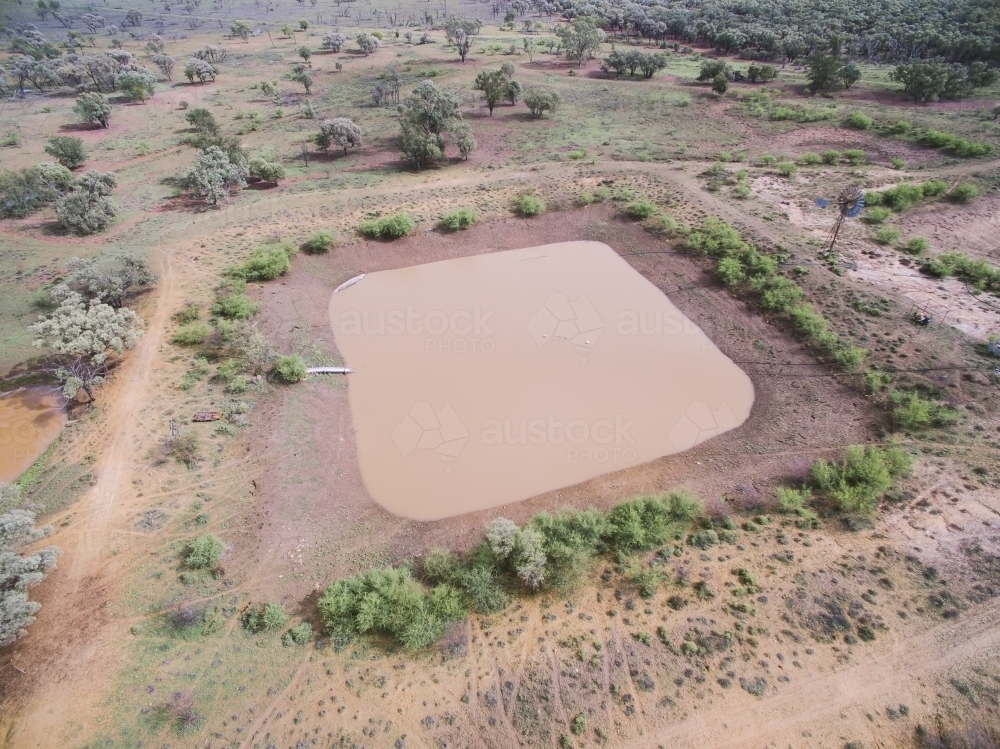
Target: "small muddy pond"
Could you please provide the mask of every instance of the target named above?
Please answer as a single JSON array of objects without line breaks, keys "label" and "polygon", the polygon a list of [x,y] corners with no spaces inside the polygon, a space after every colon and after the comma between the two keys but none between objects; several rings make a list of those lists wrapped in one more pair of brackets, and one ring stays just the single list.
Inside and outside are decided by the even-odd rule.
[{"label": "small muddy pond", "polygon": [[65,426],[67,419],[61,394],[50,389],[23,389],[0,395],[0,482],[13,482],[23,474],[44,452]]},{"label": "small muddy pond", "polygon": [[657,289],[608,246],[597,242],[566,242],[368,274],[334,293],[328,309],[337,345],[353,373],[346,376],[362,476],[372,498],[392,513],[416,520],[432,520],[507,504],[682,451],[745,422],[755,399],[751,380]]}]

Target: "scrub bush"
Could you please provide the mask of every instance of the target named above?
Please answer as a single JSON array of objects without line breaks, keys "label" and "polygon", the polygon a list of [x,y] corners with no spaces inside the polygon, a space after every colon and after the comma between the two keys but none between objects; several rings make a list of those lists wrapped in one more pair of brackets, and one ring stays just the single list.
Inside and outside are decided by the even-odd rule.
[{"label": "scrub bush", "polygon": [[467,208],[460,208],[449,213],[442,219],[442,224],[447,230],[455,231],[467,228],[475,223],[478,217],[474,210]]},{"label": "scrub bush", "polygon": [[302,245],[302,250],[308,254],[322,254],[327,252],[335,246],[338,238],[336,232],[325,230],[321,230],[312,234]]},{"label": "scrub bush", "polygon": [[212,534],[204,534],[189,544],[186,551],[184,562],[184,566],[190,569],[199,569],[214,568],[218,564],[224,550],[224,544]]},{"label": "scrub bush", "polygon": [[227,276],[245,281],[260,281],[271,280],[288,272],[291,266],[290,259],[296,251],[292,245],[285,243],[271,247],[262,247],[256,250],[242,265],[230,267],[226,272]]},{"label": "scrub bush", "polygon": [[260,606],[255,606],[248,609],[243,615],[242,624],[245,629],[252,634],[257,634],[280,629],[285,626],[288,618],[282,603],[270,602]]},{"label": "scrub bush", "polygon": [[172,340],[179,345],[195,345],[203,343],[210,331],[207,324],[196,322],[191,322],[178,328]]},{"label": "scrub bush", "polygon": [[812,466],[809,483],[821,497],[828,499],[842,512],[864,515],[869,514],[875,509],[877,503],[893,485],[895,479],[908,474],[912,463],[911,457],[898,448],[855,445],[848,447],[843,460],[831,462],[821,459]]},{"label": "scrub bush", "polygon": [[626,205],[625,212],[629,217],[637,219],[645,219],[656,213],[656,206],[652,202],[646,201],[637,201]]},{"label": "scrub bush", "polygon": [[518,213],[525,217],[533,217],[544,212],[545,208],[544,202],[538,197],[531,195],[523,195],[518,200],[516,206]]},{"label": "scrub bush", "polygon": [[359,232],[364,236],[374,239],[396,239],[410,234],[415,227],[414,221],[408,214],[398,213],[393,215],[363,222],[359,227]]},{"label": "scrub bush", "polygon": [[301,357],[295,354],[279,357],[274,369],[275,374],[283,381],[290,384],[298,382],[305,378],[307,373],[307,369],[305,363]]}]

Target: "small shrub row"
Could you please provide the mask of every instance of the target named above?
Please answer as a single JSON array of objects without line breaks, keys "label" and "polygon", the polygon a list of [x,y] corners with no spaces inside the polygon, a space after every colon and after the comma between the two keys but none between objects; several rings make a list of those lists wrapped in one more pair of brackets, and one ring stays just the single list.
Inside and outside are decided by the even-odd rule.
[{"label": "small shrub row", "polygon": [[962,253],[956,252],[947,252],[926,261],[920,268],[921,272],[935,278],[955,277],[968,283],[975,288],[1000,295],[1000,269],[983,259],[974,259]]},{"label": "small shrub row", "polygon": [[992,144],[974,142],[945,132],[931,129],[926,131],[920,138],[921,143],[934,149],[945,150],[964,158],[977,158],[991,153],[993,149]]},{"label": "small shrub row", "polygon": [[541,513],[520,527],[508,519],[498,518],[488,526],[485,540],[466,554],[459,555],[442,548],[432,549],[422,561],[420,580],[414,565],[373,570],[331,584],[317,603],[325,629],[340,639],[366,634],[382,636],[407,647],[424,648],[440,639],[449,623],[463,619],[471,609],[488,615],[509,606],[510,592],[562,588],[576,584],[595,555],[615,551],[620,555],[653,550],[671,542],[681,541],[703,516],[703,504],[695,497],[682,491],[662,496],[641,497],[618,505],[605,514],[595,510]]},{"label": "small shrub row", "polygon": [[867,355],[867,350],[846,344],[831,330],[828,322],[811,304],[803,303],[804,292],[794,281],[778,274],[778,258],[761,253],[757,248],[743,241],[738,232],[727,224],[713,217],[708,217],[698,231],[691,232],[686,239],[687,248],[696,252],[718,258],[717,275],[728,287],[744,283],[756,294],[761,307],[770,311],[788,313],[797,329],[815,345],[831,354],[840,365],[848,369],[854,369],[862,363]]}]

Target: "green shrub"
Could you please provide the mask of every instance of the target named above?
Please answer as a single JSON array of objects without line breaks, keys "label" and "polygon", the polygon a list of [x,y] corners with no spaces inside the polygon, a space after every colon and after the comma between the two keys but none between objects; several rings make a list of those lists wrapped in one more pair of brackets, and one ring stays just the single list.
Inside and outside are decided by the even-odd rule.
[{"label": "green shrub", "polygon": [[700,230],[689,234],[686,241],[686,246],[696,253],[716,256],[749,249],[749,245],[744,242],[738,232],[726,223],[710,215],[704,221]]},{"label": "green shrub", "polygon": [[856,445],[848,447],[842,462],[830,462],[820,459],[813,465],[810,476],[810,483],[820,495],[832,501],[841,512],[864,515],[871,513],[879,500],[893,486],[895,478],[908,475],[912,461],[909,455],[899,449]]},{"label": "green shrub", "polygon": [[68,136],[55,136],[48,139],[48,145],[44,147],[45,152],[57,160],[59,164],[71,170],[79,168],[85,162],[86,154],[82,139]]},{"label": "green shrub", "polygon": [[879,229],[875,235],[875,241],[883,245],[890,245],[895,243],[899,240],[901,233],[897,227],[893,226],[886,226]]},{"label": "green shrub", "polygon": [[936,179],[925,182],[921,186],[921,190],[922,196],[926,198],[939,196],[947,192],[948,184],[945,180]]},{"label": "green shrub", "polygon": [[579,194],[577,198],[577,204],[582,206],[586,206],[591,204],[595,202],[595,198],[594,194],[588,191],[584,191]]},{"label": "green shrub", "polygon": [[948,277],[951,271],[950,267],[936,258],[931,258],[923,263],[919,270],[926,275],[940,279]]},{"label": "green shrub", "polygon": [[571,160],[580,160],[586,157],[586,151],[582,150],[575,150],[567,153],[567,157]]},{"label": "green shrub", "polygon": [[532,217],[541,214],[545,209],[545,204],[541,199],[533,195],[521,195],[516,204],[516,207],[519,214],[525,217]]},{"label": "green shrub", "polygon": [[894,421],[897,427],[905,431],[917,432],[929,427],[943,427],[952,424],[957,418],[956,412],[940,402],[925,398],[914,392],[905,393],[897,391],[892,394]]},{"label": "green shrub", "polygon": [[829,330],[829,325],[825,318],[818,312],[812,304],[808,303],[798,304],[789,309],[789,313],[798,330],[811,339],[818,339]]},{"label": "green shrub", "polygon": [[446,622],[464,616],[464,609],[456,604],[455,594],[447,585],[439,586],[429,596],[406,568],[367,571],[348,579],[338,580],[328,587],[317,604],[327,631],[361,634],[369,633],[387,635],[400,644],[413,648],[424,648],[434,643],[443,633]]},{"label": "green shrub", "polygon": [[880,370],[875,367],[865,373],[865,380],[868,391],[873,394],[881,392],[887,389],[891,384],[893,380],[892,374]]},{"label": "green shrub", "polygon": [[587,732],[587,720],[586,713],[580,712],[571,720],[570,727],[571,733],[576,736],[580,736]]},{"label": "green shrub", "polygon": [[655,214],[657,209],[655,204],[649,201],[637,201],[628,204],[625,208],[625,212],[629,217],[637,219],[645,219]]},{"label": "green shrub", "polygon": [[305,378],[307,373],[307,369],[304,361],[300,356],[293,354],[279,357],[274,368],[275,374],[283,381],[290,384],[298,382]]},{"label": "green shrub", "polygon": [[866,206],[862,218],[865,223],[872,224],[880,224],[884,222],[892,216],[892,210],[887,207],[879,205],[874,205],[870,208],[866,199]]},{"label": "green shrub", "polygon": [[217,538],[210,534],[205,534],[192,541],[187,547],[184,559],[184,566],[190,569],[210,569],[216,567],[224,550],[224,544]]},{"label": "green shrub", "polygon": [[922,143],[933,148],[939,149],[951,146],[954,141],[954,136],[944,132],[931,129],[926,131],[920,139]]},{"label": "green shrub", "polygon": [[894,169],[901,170],[906,167],[906,161],[899,157],[891,157],[890,162]]},{"label": "green shrub", "polygon": [[695,532],[688,537],[688,543],[697,548],[704,550],[719,543],[719,537],[715,530],[708,529]]},{"label": "green shrub", "polygon": [[914,203],[922,199],[924,194],[922,187],[908,182],[904,182],[882,191],[882,204],[887,206],[898,212],[902,212],[908,209]]},{"label": "green shrub", "polygon": [[290,259],[296,251],[292,245],[286,243],[276,246],[258,248],[242,265],[231,267],[225,272],[227,276],[245,281],[262,281],[271,280],[286,273],[291,268]]},{"label": "green shrub", "polygon": [[458,621],[464,619],[468,614],[468,606],[462,593],[456,588],[446,584],[441,584],[433,588],[427,598],[429,612],[442,622]]},{"label": "green shrub", "polygon": [[836,150],[827,150],[821,156],[823,163],[830,165],[836,164],[840,160],[841,156],[840,152]]},{"label": "green shrub", "polygon": [[775,164],[777,160],[776,157],[770,154],[765,154],[760,157],[760,161],[763,165],[768,166]]},{"label": "green shrub", "polygon": [[919,255],[926,251],[930,245],[928,240],[924,237],[920,236],[916,236],[909,239],[902,248],[909,253]]},{"label": "green shrub", "polygon": [[786,513],[796,513],[804,508],[810,496],[809,489],[798,489],[778,486],[776,490],[779,511]]},{"label": "green shrub", "polygon": [[203,343],[210,331],[209,326],[203,323],[197,322],[192,322],[179,327],[172,340],[179,345],[195,345]]},{"label": "green shrub", "polygon": [[301,248],[306,254],[319,254],[326,253],[335,246],[338,238],[336,232],[328,230],[319,230],[311,235],[302,245]]},{"label": "green shrub", "polygon": [[682,491],[663,497],[654,496],[638,498],[618,505],[607,514],[608,529],[607,537],[610,544],[624,553],[652,549],[678,537],[682,530],[681,526],[688,524],[703,513],[703,506],[697,498]]},{"label": "green shrub", "polygon": [[180,324],[185,324],[197,321],[200,317],[200,307],[192,302],[173,315],[173,319]]},{"label": "green shrub", "polygon": [[312,625],[308,622],[303,622],[287,631],[282,638],[282,642],[284,646],[303,645],[311,641],[313,634]]},{"label": "green shrub", "polygon": [[745,279],[746,276],[742,262],[736,257],[723,257],[719,262],[716,271],[718,276],[723,283],[728,286],[734,285]]},{"label": "green shrub", "polygon": [[903,135],[909,132],[912,128],[912,124],[905,120],[900,120],[889,127],[889,133],[896,135]]},{"label": "green shrub", "polygon": [[475,223],[478,217],[474,210],[467,208],[460,208],[446,214],[442,221],[442,225],[447,229],[451,231],[455,231],[467,228]]},{"label": "green shrub", "polygon": [[864,151],[860,149],[846,149],[843,154],[845,158],[847,158],[852,165],[860,165],[866,162],[866,156]]},{"label": "green shrub", "polygon": [[408,214],[400,212],[396,214],[363,222],[359,227],[358,231],[364,236],[374,239],[394,239],[409,235],[415,229],[415,222]]},{"label": "green shrub", "polygon": [[461,569],[461,561],[455,554],[448,550],[440,547],[435,547],[428,552],[423,561],[423,571],[426,579],[433,583],[450,583],[455,581]]},{"label": "green shrub", "polygon": [[882,193],[878,191],[867,191],[864,193],[865,203],[865,208],[868,209],[877,206],[881,206],[883,201]]},{"label": "green shrub", "polygon": [[777,164],[777,171],[783,176],[787,178],[794,176],[798,170],[798,168],[793,162],[782,162]]},{"label": "green shrub", "polygon": [[990,144],[971,142],[966,139],[957,137],[951,134],[931,129],[925,132],[920,140],[923,144],[932,148],[949,150],[961,157],[968,158],[973,158],[985,155],[991,152],[993,148]]},{"label": "green shrub", "polygon": [[957,155],[964,158],[975,158],[986,155],[992,152],[993,148],[991,144],[972,142],[962,138],[956,138],[951,146],[951,150]]},{"label": "green shrub", "polygon": [[761,297],[761,306],[768,310],[781,311],[788,311],[804,297],[804,291],[792,281],[781,276],[777,276],[770,279],[764,288]]},{"label": "green shrub", "polygon": [[807,152],[800,155],[797,160],[800,165],[813,165],[821,163],[823,159],[819,154],[812,152]]},{"label": "green shrub", "polygon": [[462,572],[458,579],[458,584],[468,597],[474,609],[481,614],[489,614],[503,610],[509,605],[510,599],[498,581],[495,569],[490,566],[481,565],[472,567]]},{"label": "green shrub", "polygon": [[212,314],[228,319],[246,319],[256,314],[261,309],[261,304],[253,300],[244,293],[235,293],[224,296],[211,306]]},{"label": "green shrub", "polygon": [[872,118],[860,111],[854,111],[844,121],[845,126],[853,129],[862,130],[868,130],[873,124]]},{"label": "green shrub", "polygon": [[855,347],[847,345],[839,345],[834,349],[833,353],[835,361],[841,366],[849,370],[854,370],[862,364],[869,354],[868,350],[862,347]]},{"label": "green shrub", "polygon": [[956,202],[963,203],[967,203],[979,197],[979,189],[974,185],[970,183],[961,183],[948,193],[948,198]]},{"label": "green shrub", "polygon": [[242,625],[249,633],[256,634],[280,629],[285,626],[288,618],[282,603],[270,602],[260,606],[251,606],[244,614],[242,618]]}]

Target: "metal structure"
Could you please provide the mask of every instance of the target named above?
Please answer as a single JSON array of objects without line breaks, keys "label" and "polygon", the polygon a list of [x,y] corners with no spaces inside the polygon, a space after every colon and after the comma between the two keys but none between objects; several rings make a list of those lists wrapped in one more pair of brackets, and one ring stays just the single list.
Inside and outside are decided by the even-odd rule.
[{"label": "metal structure", "polygon": [[937,322],[938,326],[943,324],[952,311],[952,308],[946,308],[942,315],[940,311],[933,311],[928,303],[923,304],[915,303],[910,308],[907,314],[907,319],[919,326],[924,327],[930,327],[935,320],[935,317],[941,317]]},{"label": "metal structure", "polygon": [[839,215],[834,227],[827,252],[832,252],[845,219],[858,217],[865,206],[864,192],[856,185],[851,185],[843,190],[837,198],[836,202],[839,210]]}]

